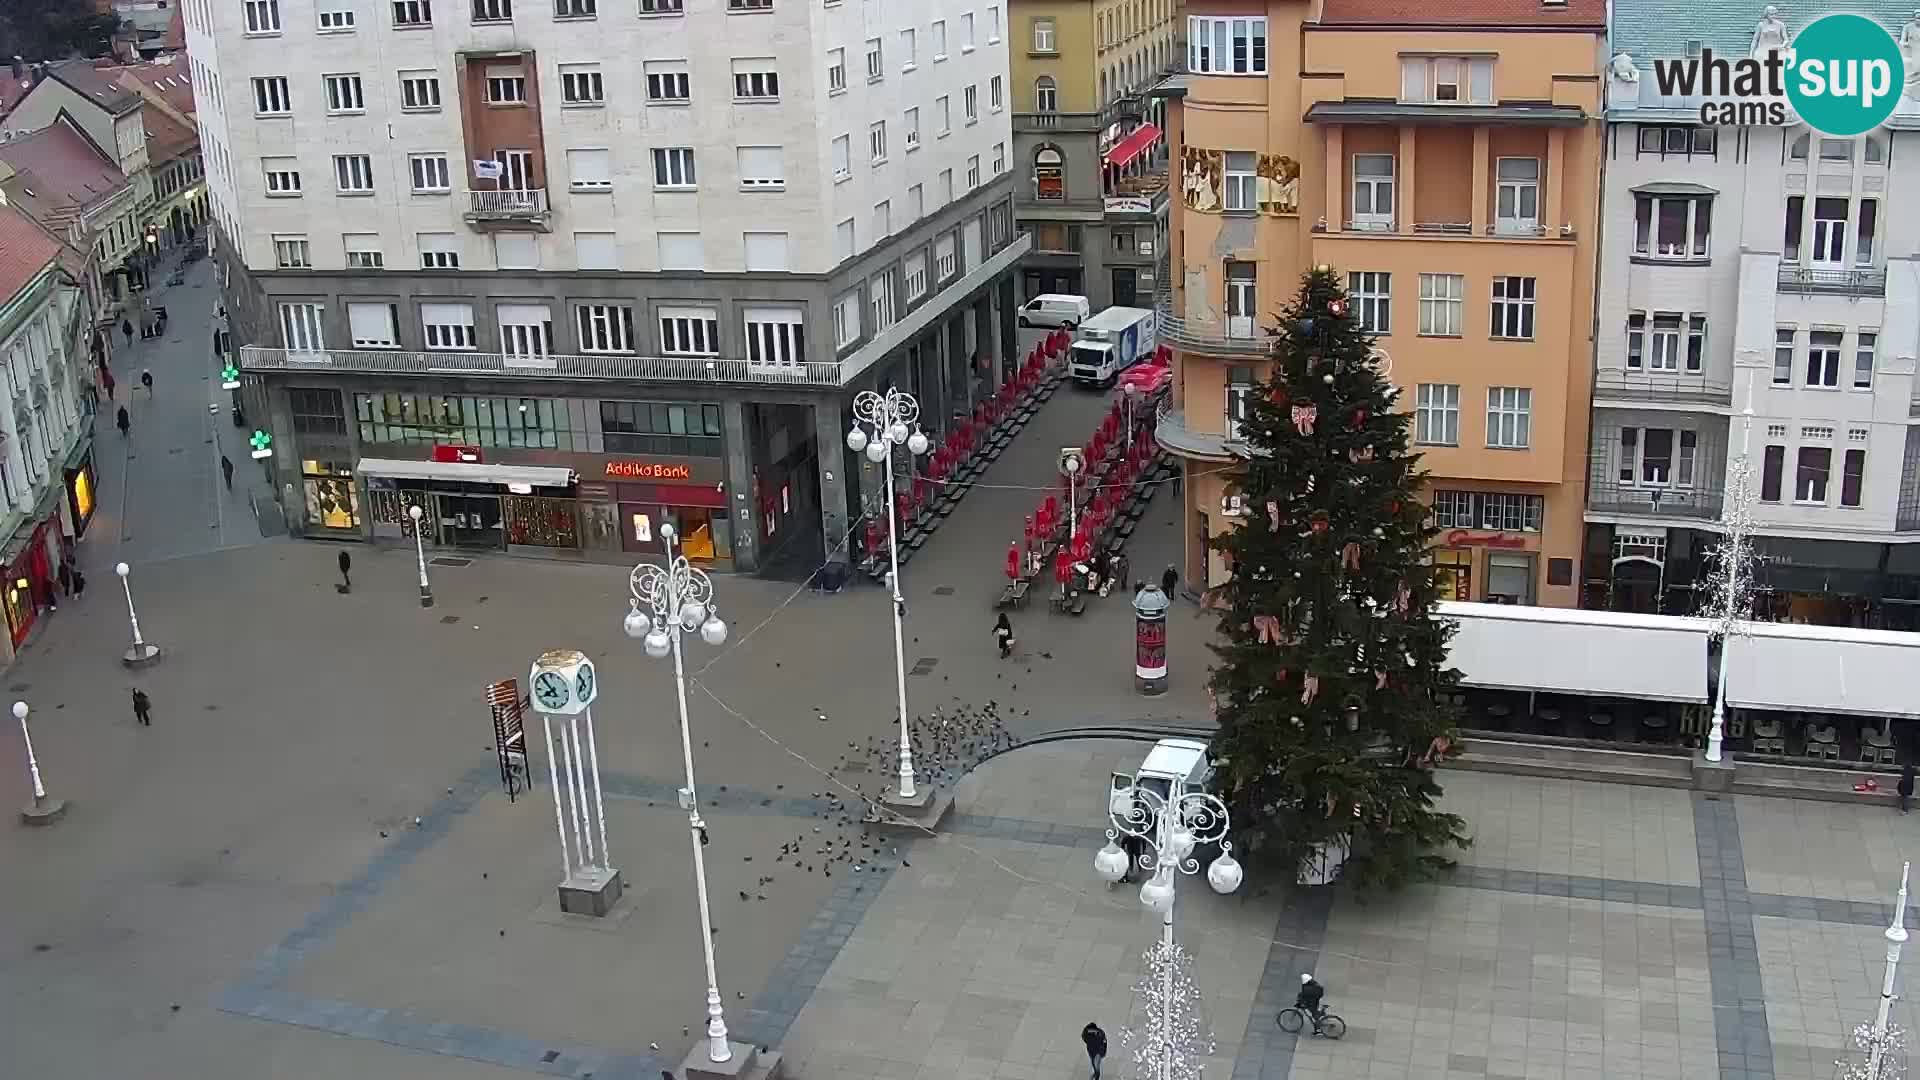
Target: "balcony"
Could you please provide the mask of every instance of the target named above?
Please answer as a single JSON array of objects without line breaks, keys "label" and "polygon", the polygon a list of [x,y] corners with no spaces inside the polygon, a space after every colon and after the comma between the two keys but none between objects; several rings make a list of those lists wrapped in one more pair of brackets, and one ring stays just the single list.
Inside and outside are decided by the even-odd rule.
[{"label": "balcony", "polygon": [[1155,437],[1161,447],[1177,456],[1222,461],[1229,461],[1246,455],[1235,453],[1224,435],[1196,432],[1186,425],[1182,408],[1176,407],[1169,399],[1162,402],[1157,413]]},{"label": "balcony", "polygon": [[1837,295],[1857,297],[1883,297],[1886,290],[1886,273],[1884,269],[1828,269],[1799,266],[1783,262],[1778,269],[1777,288],[1782,293],[1813,295]]},{"label": "balcony", "polygon": [[308,372],[420,377],[472,377],[611,380],[794,386],[837,388],[843,384],[839,362],[814,362],[780,365],[717,358],[558,354],[535,357],[473,352],[422,352],[398,350],[292,350],[248,346],[241,349],[240,366],[244,372]]},{"label": "balcony", "polygon": [[470,206],[464,217],[467,223],[482,231],[498,228],[533,228],[546,232],[549,227],[549,209],[545,189],[470,190]]},{"label": "balcony", "polygon": [[1717,490],[1634,486],[1613,480],[1589,484],[1587,510],[1596,513],[1717,521],[1721,518],[1724,492]]},{"label": "balcony", "polygon": [[1594,398],[1598,404],[1601,399],[1641,403],[1646,402],[1712,406],[1726,408],[1731,406],[1732,392],[1731,380],[1667,372],[1651,373],[1638,370],[1602,369],[1595,372],[1593,383]]},{"label": "balcony", "polygon": [[1190,306],[1184,315],[1175,305],[1171,285],[1171,272],[1167,263],[1163,262],[1158,266],[1155,299],[1158,336],[1161,342],[1192,351],[1221,356],[1269,356],[1273,350],[1273,340],[1253,317],[1230,317],[1221,311],[1195,316]]},{"label": "balcony", "polygon": [[1123,121],[1143,119],[1146,114],[1146,98],[1139,94],[1127,94],[1113,100],[1097,111],[1065,112],[1014,112],[1012,122],[1014,132],[1021,133],[1100,133]]}]

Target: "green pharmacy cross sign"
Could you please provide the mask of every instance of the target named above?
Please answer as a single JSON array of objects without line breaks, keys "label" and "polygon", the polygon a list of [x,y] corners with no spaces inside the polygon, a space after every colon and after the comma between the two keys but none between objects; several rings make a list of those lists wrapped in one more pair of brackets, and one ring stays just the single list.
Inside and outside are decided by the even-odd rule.
[{"label": "green pharmacy cross sign", "polygon": [[255,430],[249,440],[252,449],[251,456],[257,460],[271,457],[273,452],[271,448],[272,436],[263,430]]},{"label": "green pharmacy cross sign", "polygon": [[241,384],[239,369],[233,363],[227,363],[221,373],[222,378],[221,389],[229,391],[239,389]]}]

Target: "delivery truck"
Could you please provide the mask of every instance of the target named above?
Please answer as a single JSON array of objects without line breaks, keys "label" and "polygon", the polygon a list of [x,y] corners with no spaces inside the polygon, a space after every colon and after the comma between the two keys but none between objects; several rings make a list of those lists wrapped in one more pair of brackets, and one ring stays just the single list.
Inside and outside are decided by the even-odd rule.
[{"label": "delivery truck", "polygon": [[1076,381],[1105,388],[1113,384],[1119,373],[1153,354],[1156,346],[1154,311],[1146,309],[1116,306],[1108,308],[1080,324],[1070,350],[1069,375]]}]

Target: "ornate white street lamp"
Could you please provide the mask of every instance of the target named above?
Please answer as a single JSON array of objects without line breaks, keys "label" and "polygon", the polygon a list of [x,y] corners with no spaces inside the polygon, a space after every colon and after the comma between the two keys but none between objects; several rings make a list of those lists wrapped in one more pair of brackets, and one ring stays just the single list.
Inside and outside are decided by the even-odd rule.
[{"label": "ornate white street lamp", "polygon": [[1069,485],[1069,497],[1068,501],[1069,523],[1068,543],[1071,545],[1073,537],[1077,535],[1077,478],[1084,471],[1085,462],[1080,450],[1074,446],[1061,449],[1059,460],[1059,469],[1067,477]]},{"label": "ornate white street lamp", "polygon": [[131,594],[129,581],[130,567],[127,562],[119,562],[115,568],[115,572],[122,582],[128,608],[132,640],[132,644],[123,655],[123,663],[129,667],[140,667],[156,661],[161,653],[160,647],[144,640]]},{"label": "ornate white street lamp", "polygon": [[[852,402],[854,420],[846,439],[847,447],[856,453],[864,452],[870,462],[882,466],[885,476],[887,533],[890,565],[889,582],[892,593],[894,650],[896,663],[897,708],[899,719],[899,798],[903,803],[917,800],[909,727],[902,625],[905,607],[899,571],[892,451],[894,446],[905,445],[912,457],[925,454],[929,440],[916,424],[920,409],[916,399],[908,393],[890,388],[884,396],[874,391],[861,391]],[[871,435],[862,425],[872,429]]]},{"label": "ornate white street lamp", "polygon": [[27,825],[47,825],[59,820],[66,808],[64,800],[50,798],[45,789],[31,737],[28,721],[29,707],[23,700],[12,705],[12,713],[20,724],[24,741],[32,788],[32,801],[21,810],[21,820]]},{"label": "ornate white street lamp", "polygon": [[1723,538],[1708,578],[1715,635],[1720,639],[1717,686],[1704,758],[1715,763],[1722,761],[1730,653],[1735,637],[1744,635],[1755,584],[1755,556],[1751,538],[1756,525],[1750,453],[1753,418],[1752,386],[1749,380],[1742,415],[1741,449],[1730,466],[1722,516]]},{"label": "ornate white street lamp", "polygon": [[424,608],[434,607],[434,599],[429,582],[426,561],[424,557],[424,543],[422,531],[423,508],[419,504],[409,505],[407,513],[413,524],[416,544],[420,606]]},{"label": "ornate white street lamp", "polygon": [[720,646],[727,640],[728,627],[714,612],[712,579],[675,552],[675,529],[668,523],[659,527],[667,560],[665,567],[642,563],[630,572],[631,608],[622,625],[627,636],[641,640],[646,654],[654,660],[672,656],[686,781],[679,793],[680,806],[688,812],[707,977],[708,1061],[718,1064],[730,1061],[733,1055],[723,1015],[714,956],[713,931],[704,864],[706,826],[699,813],[692,754],[681,639],[683,632],[697,631],[709,645]]}]

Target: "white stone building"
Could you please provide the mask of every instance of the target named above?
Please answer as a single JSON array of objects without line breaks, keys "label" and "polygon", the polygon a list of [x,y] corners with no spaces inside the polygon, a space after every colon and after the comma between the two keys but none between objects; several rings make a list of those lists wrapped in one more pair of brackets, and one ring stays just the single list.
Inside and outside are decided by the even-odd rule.
[{"label": "white stone building", "polygon": [[[1759,4],[1619,0],[1614,5],[1608,115],[1586,560],[1587,607],[1693,613],[1703,556],[1717,541],[1729,469],[1742,450],[1745,407],[1752,405],[1749,451],[1764,562],[1762,615],[1783,619],[1914,629],[1920,595],[1920,384],[1913,378],[1920,325],[1920,217],[1907,197],[1920,170],[1920,106],[1911,87],[1886,127],[1853,139],[1827,139],[1796,123],[1783,127],[1708,127],[1699,125],[1700,98],[1661,97],[1652,68],[1654,58],[1750,55],[1763,15]],[[1910,12],[1884,2],[1865,6],[1898,38]],[[1791,32],[1820,12],[1783,16]],[[1904,31],[1920,46],[1920,27]]]}]

